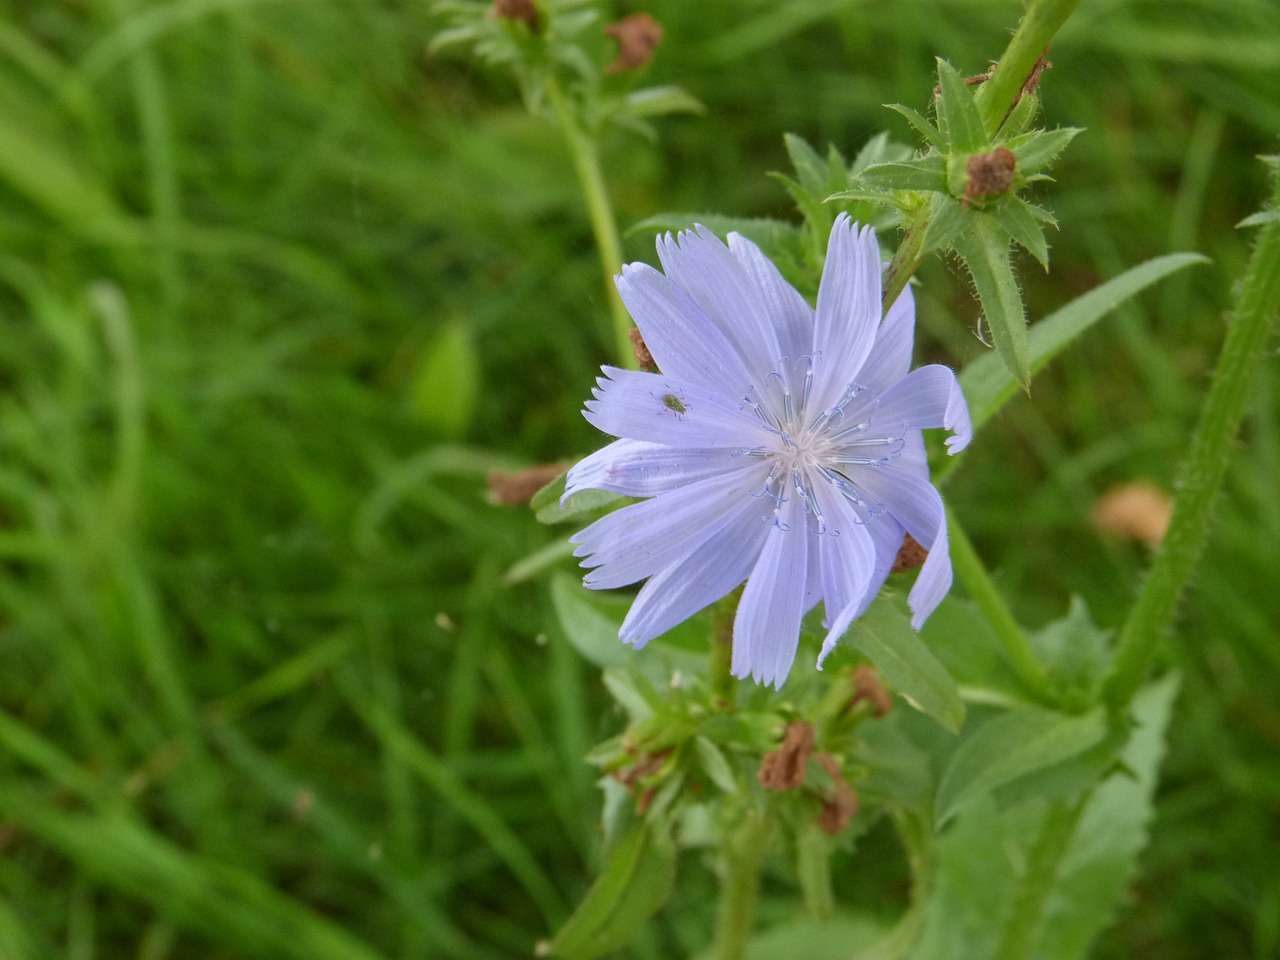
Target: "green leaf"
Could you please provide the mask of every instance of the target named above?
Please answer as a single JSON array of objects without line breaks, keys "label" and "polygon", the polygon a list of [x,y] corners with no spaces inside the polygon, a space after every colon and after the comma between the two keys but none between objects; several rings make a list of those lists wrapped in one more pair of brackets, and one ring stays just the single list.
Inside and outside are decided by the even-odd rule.
[{"label": "green leaf", "polygon": [[925,229],[925,234],[921,255],[937,250],[949,247],[962,234],[968,223],[969,211],[963,208],[959,200],[942,193],[938,193],[933,196],[929,221]]},{"label": "green leaf", "polygon": [[694,738],[694,745],[699,764],[706,775],[719,789],[730,795],[736,794],[739,789],[739,784],[732,768],[722,751],[706,736],[699,735]]},{"label": "green leaf", "polygon": [[1083,132],[1082,128],[1061,128],[1053,130],[1036,130],[1011,139],[1004,144],[1017,157],[1017,173],[1023,178],[1039,172],[1049,165],[1067,146],[1077,135]]},{"label": "green leaf", "polygon": [[1260,211],[1249,216],[1240,221],[1235,227],[1239,228],[1260,226],[1280,220],[1280,209]]},{"label": "green leaf", "polygon": [[969,87],[959,73],[949,63],[939,58],[937,62],[940,90],[940,97],[937,110],[939,130],[946,144],[948,151],[954,154],[969,154],[987,151],[990,145],[979,111]]},{"label": "green leaf", "polygon": [[644,821],[613,848],[605,867],[573,914],[548,945],[548,953],[564,960],[589,960],[623,947],[667,899],[675,880],[677,855],[667,824]]},{"label": "green leaf", "polygon": [[704,104],[681,87],[673,85],[664,85],[639,89],[628,94],[625,99],[626,107],[632,115],[640,117],[651,117],[679,113],[706,113],[706,108]]},{"label": "green leaf", "polygon": [[944,148],[946,144],[941,132],[922,115],[917,111],[902,104],[884,104],[887,108],[900,114],[917,130],[928,144],[940,148]]},{"label": "green leaf", "polygon": [[473,419],[479,394],[480,374],[478,353],[468,325],[456,320],[447,324],[422,356],[410,386],[409,401],[411,411],[423,422],[443,436],[456,439],[465,434]]},{"label": "green leaf", "polygon": [[1007,197],[991,206],[991,213],[1013,240],[1033,255],[1045,270],[1048,270],[1048,249],[1040,221],[1029,208],[1028,204],[1016,197]]},{"label": "green leaf", "polygon": [[1100,691],[1102,679],[1107,666],[1111,631],[1104,631],[1094,625],[1083,600],[1078,596],[1072,597],[1067,615],[1029,636],[1039,660],[1045,664],[1047,672],[1056,691],[1082,705],[1093,702]]},{"label": "green leaf", "polygon": [[892,603],[881,600],[872,604],[865,614],[853,624],[845,638],[876,666],[885,680],[896,689],[914,706],[931,717],[949,731],[958,732],[964,720],[964,707],[952,678],[910,625],[907,615]]},{"label": "green leaf", "polygon": [[800,184],[807,192],[814,193],[821,191],[828,180],[828,164],[803,138],[791,133],[785,133],[783,138],[786,150],[798,177]]},{"label": "green leaf", "polygon": [[1106,713],[1101,707],[1082,715],[1068,715],[1036,707],[1027,707],[1005,713],[987,722],[959,746],[940,782],[935,808],[935,821],[941,826],[967,804],[1032,771],[1050,767],[1091,748],[1107,735]]},{"label": "green leaf", "polygon": [[846,176],[855,177],[867,168],[875,164],[900,161],[909,159],[913,152],[910,147],[890,140],[887,133],[881,132],[870,139],[859,151],[845,173]]},{"label": "green leaf", "polygon": [[565,473],[538,490],[530,500],[530,506],[539,522],[550,525],[580,520],[585,516],[625,498],[618,494],[607,491],[590,489],[577,492],[561,503],[565,487]]},{"label": "green leaf", "polygon": [[[1035,373],[1070,343],[1118,305],[1169,274],[1193,264],[1209,262],[1207,257],[1193,253],[1179,253],[1158,257],[1130,269],[1078,298],[1034,325],[1029,334],[1030,371]],[[965,368],[960,377],[960,384],[967,400],[975,431],[992,417],[1017,391],[1018,385],[993,355],[981,356]]]},{"label": "green leaf", "polygon": [[1025,390],[1029,389],[1030,373],[1026,319],[1020,292],[1011,262],[1009,235],[991,215],[977,212],[971,219],[969,229],[954,241],[954,246],[968,267],[981,303],[984,317],[994,339],[997,353],[1014,380]]},{"label": "green leaf", "polygon": [[999,128],[1000,134],[1008,139],[1024,133],[1035,118],[1040,108],[1039,98],[1034,94],[1025,94],[1020,97],[1009,114]]},{"label": "green leaf", "polygon": [[1137,725],[1121,757],[1123,768],[1110,776],[1091,796],[1072,843],[1061,864],[1054,887],[1046,903],[1044,920],[1034,955],[1040,960],[1084,960],[1095,937],[1108,924],[1136,870],[1137,855],[1145,844],[1147,827],[1151,819],[1158,768],[1165,751],[1165,733],[1178,687],[1177,677],[1168,677],[1143,690],[1135,699],[1132,712]]},{"label": "green leaf", "polygon": [[619,640],[620,620],[603,611],[597,601],[598,595],[584,587],[578,577],[559,572],[552,579],[550,590],[553,606],[562,629],[570,642],[588,661],[601,668],[621,666],[628,661],[631,649]]},{"label": "green leaf", "polygon": [[945,157],[938,154],[913,160],[901,162],[880,163],[869,166],[859,175],[858,182],[880,189],[942,191],[946,190],[945,167]]}]

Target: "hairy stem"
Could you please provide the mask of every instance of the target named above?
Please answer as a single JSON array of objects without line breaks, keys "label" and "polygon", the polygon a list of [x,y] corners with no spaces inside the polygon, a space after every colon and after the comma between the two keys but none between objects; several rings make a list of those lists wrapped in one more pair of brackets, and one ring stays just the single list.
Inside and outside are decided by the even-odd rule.
[{"label": "hairy stem", "polygon": [[[1138,597],[1122,629],[1114,662],[1104,689],[1105,700],[1114,710],[1126,708],[1144,680],[1161,640],[1172,625],[1177,603],[1207,539],[1215,499],[1230,460],[1231,450],[1280,311],[1280,222],[1272,221],[1263,226],[1228,318],[1227,334],[1187,457],[1182,467],[1170,525]],[[1272,206],[1280,204],[1280,176],[1276,177]]]},{"label": "hairy stem", "polygon": [[613,281],[622,265],[621,242],[595,144],[578,122],[558,81],[553,74],[547,81],[546,92],[567,146],[584,196],[602,269],[606,295],[611,318],[611,338],[619,366],[634,369],[637,365],[628,332],[632,323]]},{"label": "hairy stem", "polygon": [[1023,86],[1032,74],[1042,54],[1058,30],[1078,5],[1079,0],[1032,0],[990,79],[984,84],[977,97],[979,109],[988,134],[994,134],[1023,94]]},{"label": "hairy stem", "polygon": [[746,955],[755,916],[761,869],[772,826],[770,819],[763,813],[751,810],[723,844],[724,869],[717,906],[714,951],[714,960],[742,960]]},{"label": "hairy stem", "polygon": [[1017,623],[954,514],[948,509],[947,520],[952,559],[956,575],[987,620],[999,639],[1014,669],[1029,692],[1042,702],[1052,703],[1054,699],[1044,668],[1032,649],[1026,636]]}]

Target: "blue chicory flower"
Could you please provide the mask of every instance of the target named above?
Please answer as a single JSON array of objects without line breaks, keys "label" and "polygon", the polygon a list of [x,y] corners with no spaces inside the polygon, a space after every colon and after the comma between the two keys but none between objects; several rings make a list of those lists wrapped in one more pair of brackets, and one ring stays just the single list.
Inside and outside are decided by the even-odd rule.
[{"label": "blue chicory flower", "polygon": [[952,370],[936,364],[910,371],[914,321],[914,299],[907,289],[881,321],[881,261],[874,233],[842,216],[834,223],[815,309],[788,283],[755,244],[732,232],[726,245],[704,228],[657,240],[664,274],[645,264],[625,265],[617,286],[661,374],[605,367],[584,415],[596,427],[619,439],[581,461],[568,474],[566,496],[590,487],[646,499],[605,516],[573,537],[590,588],[611,589],[645,580],[620,630],[620,640],[640,647],[746,582],[734,623],[732,673],[780,687],[795,660],[802,617],[823,600],[828,631],[817,666],[881,589],[907,532],[930,552],[908,599],[917,631],[945,595],[952,579],[943,502],[929,479],[921,429],[947,427],[952,455],[968,444],[972,433],[967,407]]}]

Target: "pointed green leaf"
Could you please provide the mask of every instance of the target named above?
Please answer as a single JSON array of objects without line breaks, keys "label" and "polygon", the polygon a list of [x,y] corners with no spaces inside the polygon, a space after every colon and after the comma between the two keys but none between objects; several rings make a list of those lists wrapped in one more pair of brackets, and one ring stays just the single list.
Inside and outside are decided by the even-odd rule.
[{"label": "pointed green leaf", "polygon": [[907,699],[914,706],[931,717],[949,731],[958,732],[964,720],[964,707],[952,677],[911,627],[907,615],[891,602],[881,600],[876,602],[855,622],[846,636],[847,641],[866,656],[879,670],[884,679]]},{"label": "pointed green leaf", "polygon": [[1014,153],[1017,159],[1017,171],[1020,176],[1026,177],[1039,172],[1049,165],[1079,133],[1083,132],[1082,128],[1060,128],[1053,130],[1036,130],[1014,138],[1006,142],[1005,146]]},{"label": "pointed green leaf", "polygon": [[991,215],[979,212],[972,217],[968,231],[954,241],[954,247],[965,262],[973,279],[985,319],[994,339],[997,352],[1005,367],[1024,390],[1029,389],[1030,372],[1026,318],[1020,292],[1012,266],[1009,235]]},{"label": "pointed green leaf", "polygon": [[1239,228],[1262,226],[1268,223],[1280,220],[1280,210],[1264,210],[1253,214],[1240,221],[1235,227]]},{"label": "pointed green leaf", "polygon": [[887,133],[881,132],[870,139],[859,151],[846,172],[848,177],[855,177],[868,167],[880,163],[902,161],[910,158],[913,152],[910,147],[890,140]]},{"label": "pointed green leaf", "polygon": [[864,169],[857,179],[862,183],[884,189],[939,191],[946,190],[945,167],[945,158],[939,154],[913,160],[874,164]]},{"label": "pointed green leaf", "polygon": [[[1029,334],[1030,367],[1034,374],[1076,338],[1120,304],[1162,278],[1190,265],[1209,262],[1208,258],[1196,253],[1179,253],[1158,257],[1130,269],[1078,298],[1034,325]],[[994,415],[1017,391],[1017,384],[994,356],[987,354],[970,363],[961,374],[960,383],[969,405],[973,426],[977,429]]]},{"label": "pointed green leaf", "polygon": [[896,112],[903,116],[921,135],[927,143],[940,149],[945,147],[945,141],[940,131],[921,114],[917,111],[901,104],[884,104],[887,108]]},{"label": "pointed green leaf", "polygon": [[740,788],[732,768],[724,754],[715,743],[705,736],[699,735],[694,738],[695,751],[702,770],[716,786],[727,794],[735,794]]},{"label": "pointed green leaf", "polygon": [[969,154],[987,151],[990,145],[979,111],[970,88],[955,68],[944,60],[938,58],[937,62],[940,87],[940,97],[938,105],[938,128],[952,154]]},{"label": "pointed green leaf", "polygon": [[802,186],[811,192],[819,191],[827,180],[827,164],[823,159],[802,137],[789,133],[784,133],[784,145]]},{"label": "pointed green leaf", "polygon": [[1016,197],[1007,197],[993,205],[990,212],[1013,240],[1033,255],[1045,270],[1048,270],[1048,248],[1040,222],[1023,201]]},{"label": "pointed green leaf", "polygon": [[938,193],[933,196],[930,218],[925,230],[925,236],[921,252],[925,254],[951,246],[966,228],[970,214],[955,198],[942,193]]},{"label": "pointed green leaf", "polygon": [[535,513],[535,518],[538,522],[550,525],[580,520],[586,515],[600,510],[625,498],[618,494],[607,491],[590,489],[578,491],[561,503],[560,498],[564,491],[565,480],[562,476],[537,492],[530,504]]},{"label": "pointed green leaf", "polygon": [[680,113],[706,113],[706,108],[704,104],[681,87],[673,85],[665,85],[639,89],[628,94],[625,99],[626,106],[631,114],[640,117],[649,117]]},{"label": "pointed green leaf", "polygon": [[675,881],[677,852],[666,824],[645,821],[617,843],[610,855],[604,870],[591,887],[577,909],[548,945],[547,953],[563,960],[589,960],[623,947],[666,900]]},{"label": "pointed green leaf", "polygon": [[1027,707],[1003,714],[989,721],[961,744],[940,781],[935,809],[935,818],[939,827],[968,803],[1036,770],[1050,767],[1091,748],[1107,735],[1106,711],[1100,707],[1081,715],[1069,715],[1034,707]]},{"label": "pointed green leaf", "polygon": [[1019,135],[1026,131],[1035,118],[1040,108],[1039,98],[1034,94],[1022,95],[998,130],[1004,138],[1011,138]]}]

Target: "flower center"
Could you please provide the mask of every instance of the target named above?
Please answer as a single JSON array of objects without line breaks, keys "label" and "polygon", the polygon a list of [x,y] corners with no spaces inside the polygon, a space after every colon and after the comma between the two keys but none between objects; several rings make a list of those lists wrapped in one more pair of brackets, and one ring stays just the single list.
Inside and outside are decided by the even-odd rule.
[{"label": "flower center", "polygon": [[749,385],[739,406],[753,410],[769,437],[763,445],[740,451],[744,455],[769,460],[770,469],[762,489],[754,495],[767,503],[762,519],[785,531],[791,528],[784,518],[783,507],[793,495],[801,499],[808,529],[819,535],[839,536],[839,530],[828,524],[814,489],[821,484],[829,484],[853,509],[854,523],[866,524],[885,511],[885,505],[867,494],[857,482],[858,472],[886,466],[900,455],[906,444],[907,425],[878,418],[880,403],[878,394],[850,380],[835,403],[821,412],[809,409],[815,365],[821,358],[806,356],[793,361],[783,357],[759,386]]}]

